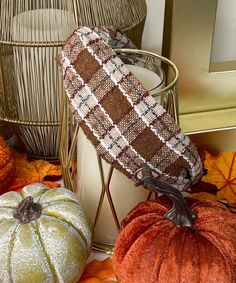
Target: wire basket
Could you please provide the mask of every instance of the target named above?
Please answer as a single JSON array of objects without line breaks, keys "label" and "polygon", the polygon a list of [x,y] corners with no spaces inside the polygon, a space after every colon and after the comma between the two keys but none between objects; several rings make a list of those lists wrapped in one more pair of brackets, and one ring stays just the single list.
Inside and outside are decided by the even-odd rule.
[{"label": "wire basket", "polygon": [[29,155],[34,158],[59,159],[59,149],[60,111],[62,87],[62,78],[55,61],[56,56],[58,55],[65,40],[72,31],[79,25],[97,26],[104,25],[115,25],[127,33],[137,45],[140,45],[143,28],[146,15],[146,5],[145,0],[109,0],[91,1],[85,0],[81,1],[71,0],[1,0],[0,5],[0,134],[8,136],[14,133]]}]

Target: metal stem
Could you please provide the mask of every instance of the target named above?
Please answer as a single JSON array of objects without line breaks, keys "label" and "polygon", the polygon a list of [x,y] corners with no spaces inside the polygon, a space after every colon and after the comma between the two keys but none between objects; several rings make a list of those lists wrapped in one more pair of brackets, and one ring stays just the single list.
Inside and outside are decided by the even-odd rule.
[{"label": "metal stem", "polygon": [[163,182],[157,180],[153,177],[151,173],[151,169],[146,166],[142,168],[143,179],[141,180],[144,187],[148,189],[156,192],[157,191],[164,195],[166,195],[173,201],[173,205],[171,209],[169,210],[165,216],[165,217],[173,222],[176,226],[181,227],[192,227],[192,223],[193,221],[196,217],[196,213],[189,208],[186,201],[180,191],[173,187]]}]

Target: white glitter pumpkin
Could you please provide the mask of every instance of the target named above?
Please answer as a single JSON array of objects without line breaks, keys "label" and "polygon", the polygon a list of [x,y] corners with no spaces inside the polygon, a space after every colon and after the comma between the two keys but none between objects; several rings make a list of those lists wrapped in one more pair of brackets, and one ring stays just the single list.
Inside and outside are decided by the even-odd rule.
[{"label": "white glitter pumpkin", "polygon": [[10,192],[6,193],[0,197],[0,282],[5,283],[37,283],[46,282],[50,283],[61,282],[77,282],[83,272],[87,258],[90,252],[92,244],[92,226],[88,218],[80,204],[76,195],[65,188],[50,189],[43,185],[35,183],[27,186],[19,192]]}]

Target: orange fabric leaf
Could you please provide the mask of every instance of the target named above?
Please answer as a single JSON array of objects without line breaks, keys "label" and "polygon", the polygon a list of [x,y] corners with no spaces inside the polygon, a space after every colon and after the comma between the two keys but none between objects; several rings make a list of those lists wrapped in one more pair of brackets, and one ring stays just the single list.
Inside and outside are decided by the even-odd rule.
[{"label": "orange fabric leaf", "polygon": [[192,194],[195,193],[206,192],[211,194],[216,195],[217,191],[217,187],[213,184],[201,181],[199,181],[199,182],[190,188]]},{"label": "orange fabric leaf", "polygon": [[52,176],[57,176],[58,181],[60,179],[62,175],[61,166],[52,164],[44,160],[39,160],[29,161],[26,154],[22,154],[16,153],[15,158],[16,174],[15,178],[11,183],[7,189],[6,187],[6,191],[13,191],[11,190],[19,191],[25,186],[32,183],[39,182],[44,184],[50,188],[54,188],[60,186],[58,183],[45,180],[44,181],[45,177]]},{"label": "orange fabric leaf", "polygon": [[84,272],[81,278],[78,283],[111,283],[118,282],[116,278],[115,274],[113,270],[112,262],[111,258],[106,258],[104,261],[94,260],[87,264],[85,268]]},{"label": "orange fabric leaf", "polygon": [[25,182],[30,181],[31,183],[34,182],[39,182],[43,181],[46,176],[61,176],[62,174],[60,165],[55,165],[48,162],[44,160],[40,160],[28,161],[27,156],[26,154],[16,154],[15,162],[16,166],[16,177],[15,181],[18,182]]},{"label": "orange fabric leaf", "polygon": [[187,196],[188,198],[192,198],[196,199],[200,201],[206,201],[210,200],[213,201],[217,201],[217,197],[215,195],[205,192],[201,192],[197,193],[194,193]]},{"label": "orange fabric leaf", "polygon": [[202,179],[203,181],[211,183],[217,186],[218,191],[216,195],[218,200],[225,200],[229,203],[236,203],[236,152],[222,152],[215,156],[211,155],[209,152],[205,151],[205,159],[203,163],[204,167],[209,171]]}]

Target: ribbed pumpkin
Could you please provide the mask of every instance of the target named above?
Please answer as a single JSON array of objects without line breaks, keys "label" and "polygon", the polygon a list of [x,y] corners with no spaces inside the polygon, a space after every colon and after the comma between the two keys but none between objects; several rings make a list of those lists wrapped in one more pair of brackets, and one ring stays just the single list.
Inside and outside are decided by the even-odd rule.
[{"label": "ribbed pumpkin", "polygon": [[119,280],[123,283],[178,283],[182,282],[191,283],[236,283],[236,215],[229,212],[227,208],[215,202],[197,202],[190,207],[197,215],[192,224],[192,228],[188,227],[178,227],[165,217],[171,207],[166,201],[160,200],[142,202],[133,209],[123,221],[120,233],[116,242],[113,257],[113,262],[114,270]]},{"label": "ribbed pumpkin", "polygon": [[14,153],[13,152],[6,143],[6,142],[3,137],[0,136],[0,192],[5,189],[5,187],[10,180],[11,180],[14,175],[15,171],[14,157]]},{"label": "ribbed pumpkin", "polygon": [[83,272],[87,258],[91,249],[92,241],[92,226],[77,198],[75,194],[64,188],[50,189],[41,184],[36,183],[24,187],[19,193],[15,192],[9,192],[0,196],[0,282],[34,283],[45,282],[77,282]]},{"label": "ribbed pumpkin", "polygon": [[[115,244],[113,259],[114,270],[119,280],[123,283],[207,283],[236,283],[236,215],[232,214],[228,209],[216,202],[199,202],[188,204],[179,190],[169,185],[156,180],[151,169],[144,165],[142,169],[143,177],[140,181],[147,189],[160,192],[168,197],[162,197],[157,200],[142,202],[135,207],[122,222],[121,229]],[[169,198],[172,200],[173,205],[172,208]]]}]

